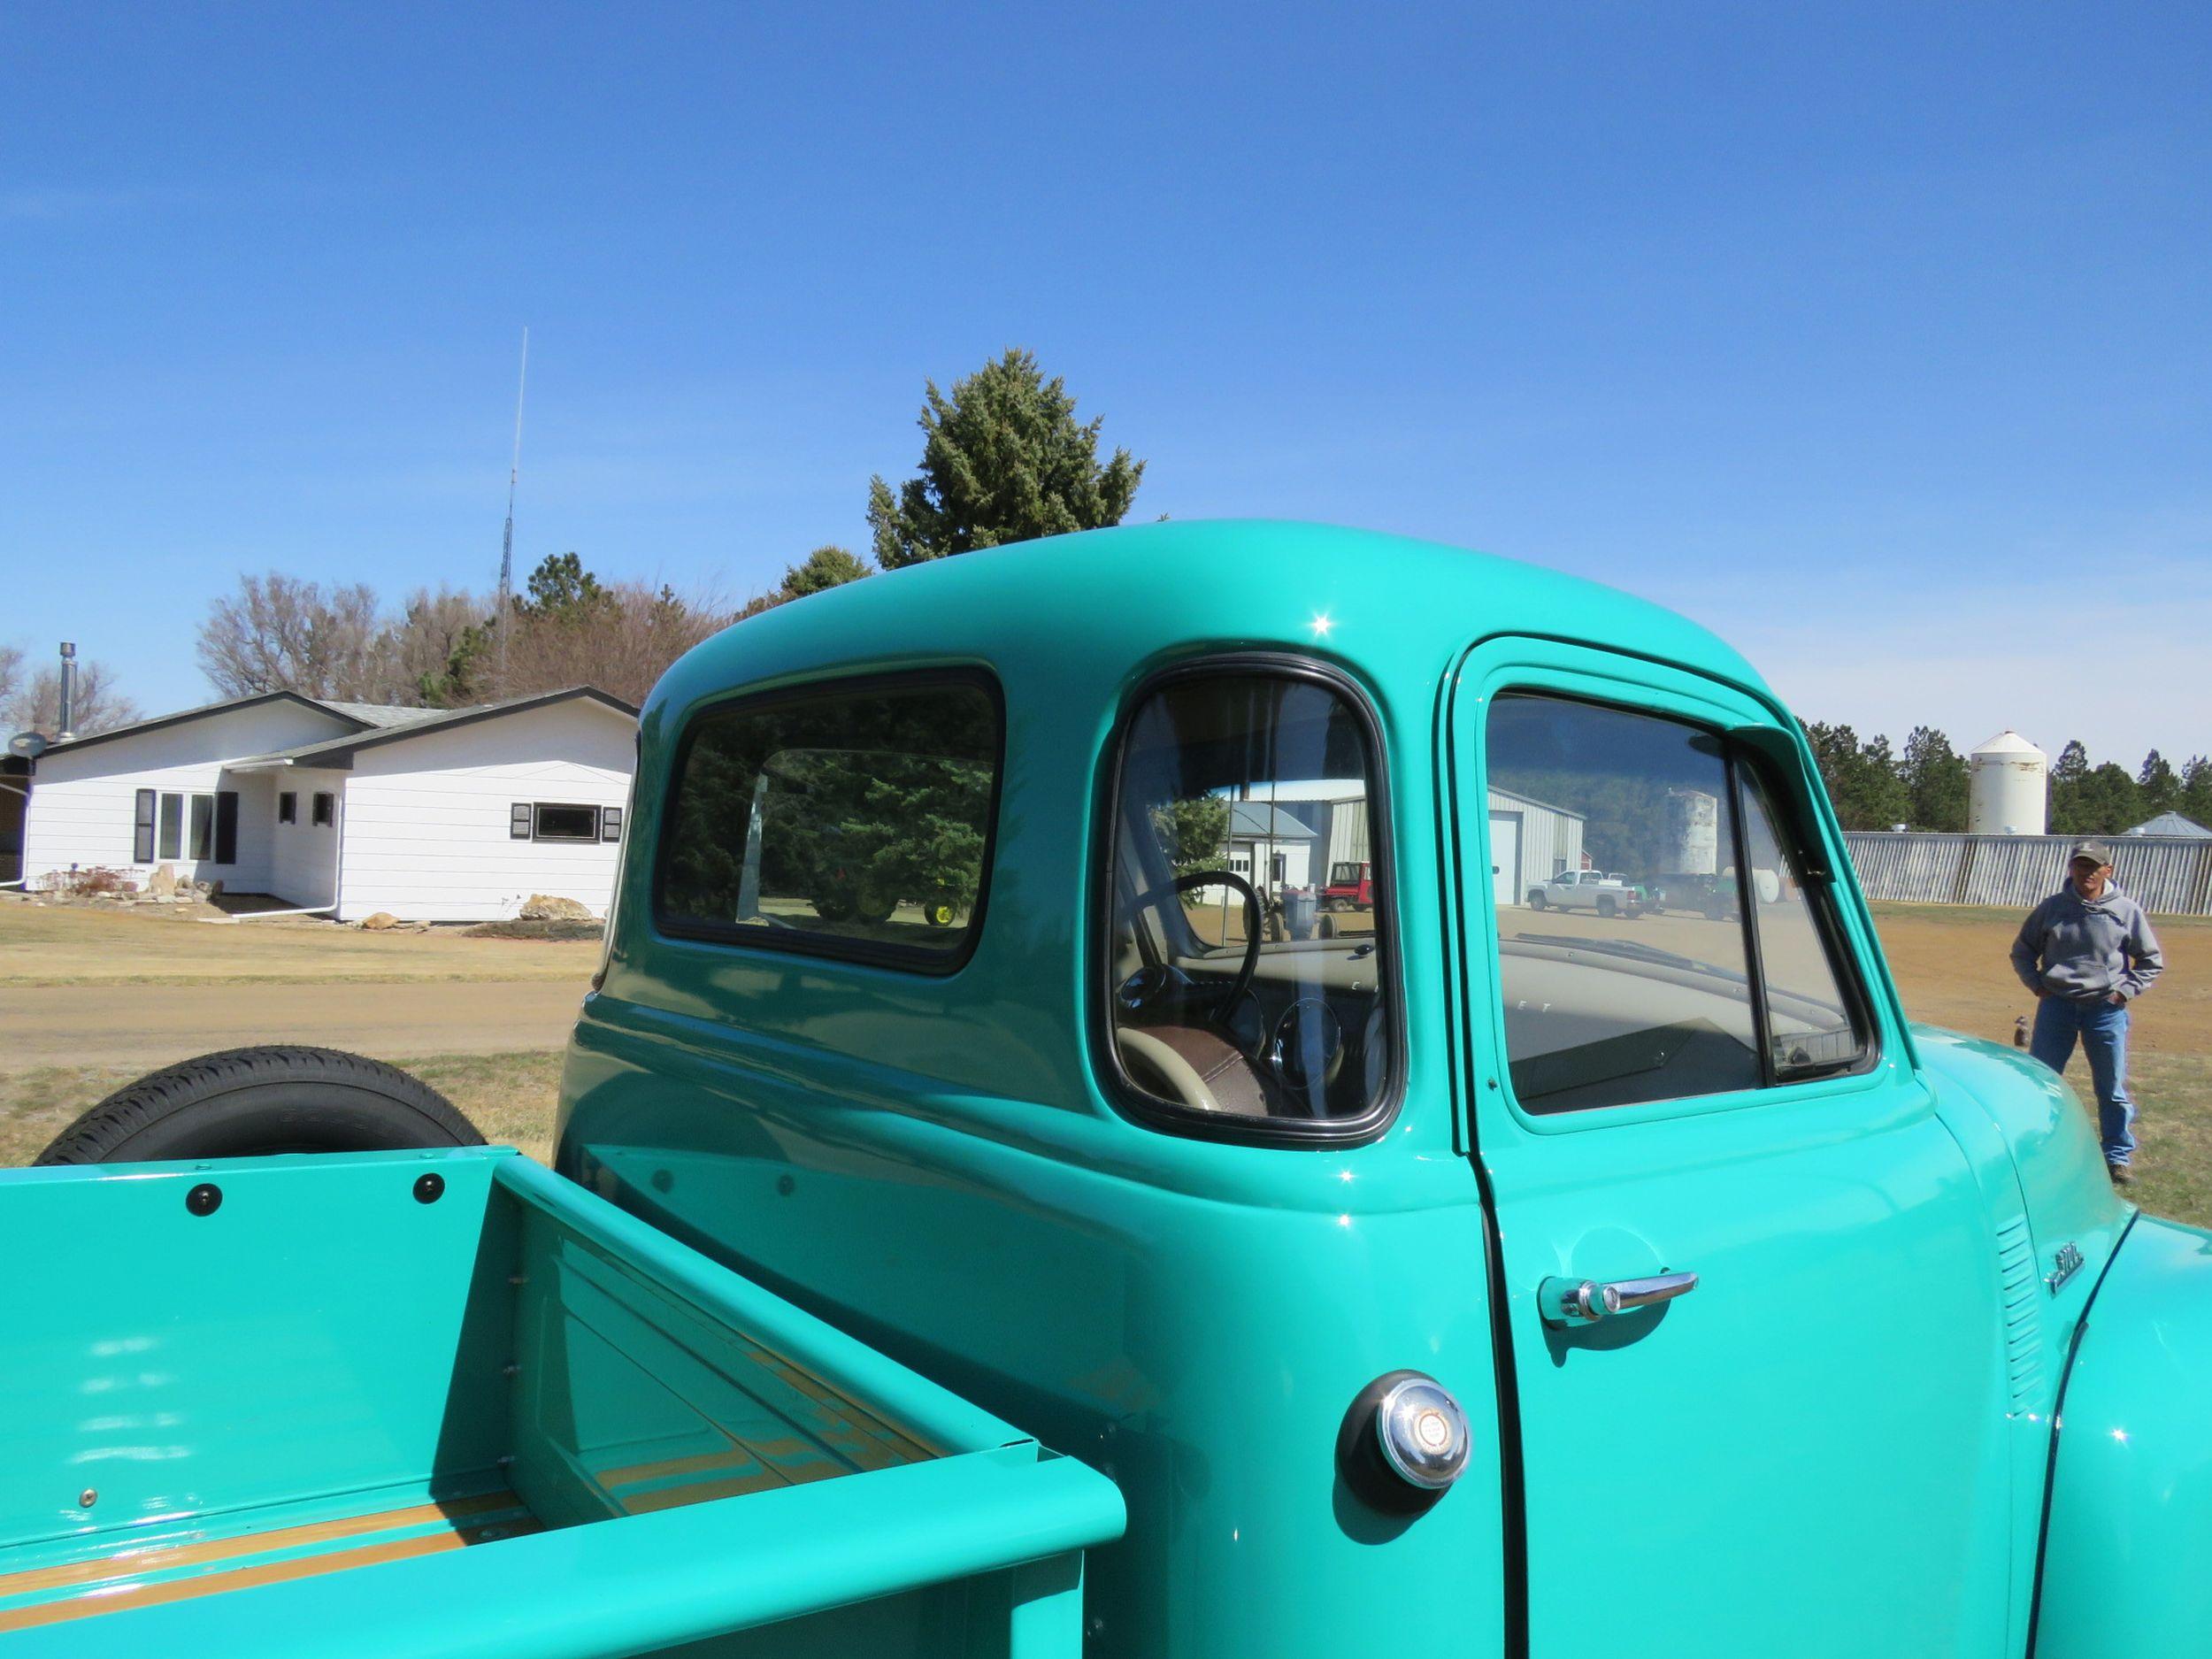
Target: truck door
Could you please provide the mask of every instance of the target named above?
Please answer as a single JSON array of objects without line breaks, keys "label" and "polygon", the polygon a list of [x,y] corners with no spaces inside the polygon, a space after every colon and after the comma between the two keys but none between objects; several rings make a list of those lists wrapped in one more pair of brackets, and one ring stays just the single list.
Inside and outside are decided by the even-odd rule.
[{"label": "truck door", "polygon": [[[1757,702],[1701,677],[1553,642],[1507,640],[1478,646],[1462,665],[1446,745],[1462,842],[1490,834],[1489,787],[1529,799],[1624,880],[1740,878],[1740,917],[1543,915],[1494,901],[1490,845],[1461,844],[1457,862],[1471,1144],[1497,1232],[1503,1385],[1517,1414],[1529,1650],[1538,1659],[1643,1655],[1994,1655],[2015,1650],[2005,1437],[2008,1359],[2001,1258],[1964,1155],[1935,1116],[1858,911],[1829,878],[1842,849],[1820,823],[1795,749]],[[1715,824],[1694,847],[1669,825]]]}]

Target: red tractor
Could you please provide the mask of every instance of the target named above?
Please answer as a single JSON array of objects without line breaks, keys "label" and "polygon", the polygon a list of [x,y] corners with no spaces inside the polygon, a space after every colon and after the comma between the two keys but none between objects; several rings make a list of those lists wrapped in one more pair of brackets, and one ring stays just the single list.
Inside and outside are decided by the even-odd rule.
[{"label": "red tractor", "polygon": [[1323,888],[1320,895],[1321,909],[1329,911],[1373,909],[1374,891],[1372,864],[1367,862],[1338,862],[1332,866],[1328,883]]}]

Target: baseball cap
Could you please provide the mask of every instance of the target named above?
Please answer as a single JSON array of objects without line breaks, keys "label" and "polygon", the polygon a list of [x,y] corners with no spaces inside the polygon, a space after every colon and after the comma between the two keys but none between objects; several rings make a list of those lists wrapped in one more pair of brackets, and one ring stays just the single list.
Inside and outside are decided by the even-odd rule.
[{"label": "baseball cap", "polygon": [[2070,855],[2070,862],[2085,857],[2092,859],[2100,865],[2109,865],[2113,861],[2113,850],[2108,842],[2096,839],[2086,839],[2075,843]]}]

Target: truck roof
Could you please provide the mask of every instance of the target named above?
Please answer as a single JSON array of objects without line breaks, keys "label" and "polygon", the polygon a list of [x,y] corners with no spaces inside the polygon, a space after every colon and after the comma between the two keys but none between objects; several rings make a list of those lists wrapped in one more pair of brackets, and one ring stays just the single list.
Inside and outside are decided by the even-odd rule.
[{"label": "truck roof", "polygon": [[1087,666],[1120,674],[1203,648],[1293,649],[1333,660],[1371,683],[1409,672],[1429,684],[1459,649],[1486,634],[1517,634],[1568,637],[1652,656],[1763,692],[1763,684],[1739,654],[1708,630],[1666,609],[1604,585],[1517,560],[1400,536],[1288,520],[1215,520],[1125,526],[985,549],[876,575],[750,618],[695,648],[668,673],[649,703],[647,717],[723,690],[826,668],[846,673],[872,664],[888,671],[928,663],[993,661],[1005,645],[1064,654],[1071,670]]}]

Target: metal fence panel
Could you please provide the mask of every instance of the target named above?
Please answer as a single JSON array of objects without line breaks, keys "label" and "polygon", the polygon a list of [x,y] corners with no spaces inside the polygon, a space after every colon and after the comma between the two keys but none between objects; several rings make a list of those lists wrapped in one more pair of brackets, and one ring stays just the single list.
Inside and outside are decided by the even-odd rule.
[{"label": "metal fence panel", "polygon": [[[1844,837],[1863,887],[1869,898],[1910,902],[1963,903],[2025,909],[2059,888],[2065,878],[2068,856],[2076,838],[2062,836],[2008,836],[1848,832]],[[2115,881],[2154,913],[2212,915],[2212,841],[2170,837],[2114,837]]]}]

